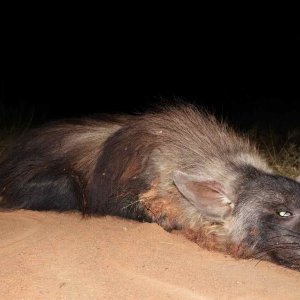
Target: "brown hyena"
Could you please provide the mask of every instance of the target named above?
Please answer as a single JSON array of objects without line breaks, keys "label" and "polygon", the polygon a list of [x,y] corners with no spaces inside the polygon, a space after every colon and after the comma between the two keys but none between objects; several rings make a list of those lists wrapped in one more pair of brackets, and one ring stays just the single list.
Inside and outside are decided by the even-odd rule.
[{"label": "brown hyena", "polygon": [[158,112],[134,116],[121,116],[53,123],[32,131],[21,137],[11,146],[3,157],[0,167],[0,206],[2,210],[19,208],[38,210],[80,210],[85,215],[116,215],[141,221],[156,222],[168,231],[175,229],[180,230],[188,237],[204,247],[227,252],[236,257],[258,257],[269,260],[300,270],[300,183],[282,176],[274,175],[264,159],[246,138],[237,134],[225,124],[216,120],[214,116],[200,111],[192,105],[179,105],[163,109]]}]

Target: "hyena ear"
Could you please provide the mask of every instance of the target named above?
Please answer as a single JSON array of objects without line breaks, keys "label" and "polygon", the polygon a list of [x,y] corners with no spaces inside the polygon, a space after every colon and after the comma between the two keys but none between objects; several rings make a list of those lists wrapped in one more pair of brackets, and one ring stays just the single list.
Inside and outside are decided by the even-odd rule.
[{"label": "hyena ear", "polygon": [[296,179],[295,180],[300,183],[300,176],[296,177]]},{"label": "hyena ear", "polygon": [[232,205],[231,201],[227,198],[225,193],[224,188],[221,184],[215,181],[211,180],[206,180],[200,177],[194,175],[190,175],[180,171],[175,171],[173,178],[175,184],[178,189],[181,193],[202,215],[208,219],[215,221],[220,221],[231,215],[232,211]]}]

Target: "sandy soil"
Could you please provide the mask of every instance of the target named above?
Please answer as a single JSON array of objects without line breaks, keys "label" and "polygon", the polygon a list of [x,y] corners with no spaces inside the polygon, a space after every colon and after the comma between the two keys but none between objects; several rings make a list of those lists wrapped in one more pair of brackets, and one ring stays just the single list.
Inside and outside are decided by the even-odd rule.
[{"label": "sandy soil", "polygon": [[178,235],[166,232],[155,224],[142,223],[110,217],[83,219],[77,214],[64,214],[24,211],[0,213],[0,229],[1,233],[0,248],[0,299],[273,299],[300,299],[300,272],[290,270],[265,262],[237,260],[219,253],[209,252],[200,248],[193,243]]}]

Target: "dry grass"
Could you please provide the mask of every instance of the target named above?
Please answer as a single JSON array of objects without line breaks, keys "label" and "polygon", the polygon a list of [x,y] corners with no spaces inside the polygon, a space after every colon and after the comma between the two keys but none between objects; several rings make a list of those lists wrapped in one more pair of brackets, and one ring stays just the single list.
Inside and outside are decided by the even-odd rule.
[{"label": "dry grass", "polygon": [[278,133],[272,130],[267,130],[259,131],[256,129],[252,129],[250,132],[250,137],[255,140],[263,154],[264,154],[273,168],[278,174],[292,178],[298,177],[300,174],[300,129],[296,129],[288,133]]}]

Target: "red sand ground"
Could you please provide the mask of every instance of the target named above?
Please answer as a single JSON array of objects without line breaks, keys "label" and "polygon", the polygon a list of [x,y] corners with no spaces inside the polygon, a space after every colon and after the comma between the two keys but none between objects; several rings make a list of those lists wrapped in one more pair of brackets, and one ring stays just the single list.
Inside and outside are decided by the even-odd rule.
[{"label": "red sand ground", "polygon": [[166,232],[156,224],[141,223],[110,217],[83,219],[77,214],[65,214],[19,211],[7,213],[0,213],[0,229],[1,233],[0,250],[0,299],[199,299],[300,299],[300,272],[290,270],[265,262],[237,260],[219,253],[209,252],[200,248],[195,244],[178,235]]}]

